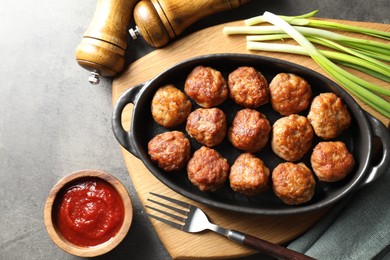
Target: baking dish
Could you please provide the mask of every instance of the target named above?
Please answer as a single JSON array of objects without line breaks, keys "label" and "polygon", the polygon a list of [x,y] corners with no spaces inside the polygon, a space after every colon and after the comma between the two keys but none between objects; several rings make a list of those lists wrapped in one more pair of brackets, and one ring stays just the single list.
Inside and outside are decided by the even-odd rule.
[{"label": "baking dish", "polygon": [[[119,143],[128,151],[140,159],[154,176],[171,189],[184,196],[207,205],[229,210],[246,213],[266,215],[278,215],[303,213],[326,207],[353,193],[363,186],[373,182],[388,171],[390,166],[389,152],[390,136],[388,129],[379,121],[364,111],[345,90],[324,76],[308,68],[283,60],[248,54],[211,54],[186,60],[173,66],[149,81],[130,88],[119,98],[114,108],[112,119],[112,125],[114,134]],[[315,194],[310,202],[296,206],[284,205],[271,191],[254,197],[247,197],[232,191],[228,184],[216,192],[202,192],[190,183],[185,170],[173,173],[165,173],[155,165],[148,156],[147,144],[156,134],[175,129],[185,132],[185,124],[172,129],[167,129],[156,124],[151,115],[150,105],[154,94],[158,88],[166,84],[173,84],[178,88],[183,90],[185,79],[192,69],[198,65],[209,66],[219,70],[226,78],[229,73],[240,66],[253,66],[265,76],[269,82],[278,73],[283,72],[294,73],[306,79],[312,87],[313,97],[324,92],[332,92],[342,98],[349,108],[352,118],[352,125],[336,139],[345,142],[357,162],[354,169],[348,177],[341,181],[334,183],[317,182]],[[284,161],[274,154],[269,144],[257,154],[271,170]],[[214,148],[223,156],[228,159],[230,166],[241,152],[233,147],[226,138],[223,142]],[[243,107],[234,104],[230,99],[219,106],[226,114],[228,126],[230,125],[236,112]],[[129,104],[134,104],[129,132],[124,129],[121,122],[123,109]],[[269,103],[257,109],[266,116],[272,125],[281,116],[273,110]],[[192,153],[202,146],[191,138]],[[310,152],[301,160],[309,166]],[[321,139],[316,137],[313,142],[313,148]],[[306,116],[309,111],[305,110],[301,114]],[[194,102],[192,110],[199,107]]]}]

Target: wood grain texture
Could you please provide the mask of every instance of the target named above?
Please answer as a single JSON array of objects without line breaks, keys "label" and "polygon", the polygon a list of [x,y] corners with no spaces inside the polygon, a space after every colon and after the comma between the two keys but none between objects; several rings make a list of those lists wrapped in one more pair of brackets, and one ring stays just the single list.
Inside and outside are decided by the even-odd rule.
[{"label": "wood grain texture", "polygon": [[98,0],[94,16],[88,28],[84,34],[81,42],[76,49],[76,59],[80,66],[86,69],[86,70],[96,72],[103,76],[115,76],[121,71],[122,71],[125,64],[125,52],[127,45],[126,39],[127,35],[127,27],[130,21],[131,17],[128,13],[132,13],[136,0],[118,0],[114,1],[110,0]]},{"label": "wood grain texture", "polygon": [[[131,64],[127,69],[113,81],[112,98],[114,103],[125,90],[143,82],[150,80],[163,71],[179,62],[195,56],[217,53],[245,53],[263,55],[287,60],[310,68],[327,76],[323,70],[308,57],[285,54],[261,52],[254,52],[246,50],[245,36],[227,36],[222,33],[222,27],[243,25],[243,21],[230,22],[201,30],[173,43],[162,49],[158,49]],[[307,230],[325,214],[326,210],[314,212],[310,214],[274,217],[249,215],[225,211],[204,206],[191,201],[172,191],[157,180],[146,168],[141,161],[122,149],[124,159],[134,186],[143,204],[145,204],[149,191],[160,193],[192,203],[204,209],[214,223],[233,229],[239,230],[275,243],[283,243],[295,238]],[[188,234],[174,229],[166,225],[152,220],[152,223],[162,242],[174,259],[205,258],[217,258],[236,257],[253,254],[254,251],[229,241],[225,238],[210,232],[195,234]],[[344,21],[345,23],[390,31],[390,25]],[[386,126],[390,119],[381,115],[355,98],[364,109],[382,121]],[[122,121],[125,129],[129,129],[132,108],[130,104],[123,112]],[[390,85],[358,72],[353,72],[357,75],[390,89]]]},{"label": "wood grain texture", "polygon": [[177,1],[167,0],[154,0],[150,1],[140,1],[136,6],[134,10],[134,18],[140,32],[144,37],[145,41],[150,45],[156,47],[161,47],[165,45],[172,39],[179,35],[186,29],[200,19],[213,14],[235,8],[249,1],[229,0],[217,0],[219,1],[201,0],[194,1],[190,0],[181,0]]}]

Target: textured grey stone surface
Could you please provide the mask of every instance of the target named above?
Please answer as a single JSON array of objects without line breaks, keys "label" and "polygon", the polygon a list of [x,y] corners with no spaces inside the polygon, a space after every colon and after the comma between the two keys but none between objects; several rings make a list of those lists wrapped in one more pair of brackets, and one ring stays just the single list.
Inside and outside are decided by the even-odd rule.
[{"label": "textured grey stone surface", "polygon": [[[140,204],[129,177],[119,147],[111,131],[111,79],[103,79],[99,86],[92,86],[87,82],[88,72],[79,67],[75,60],[75,50],[92,18],[97,1],[88,0],[80,1],[75,0],[55,1],[44,0],[36,1],[1,1],[0,6],[0,181],[0,259],[77,259],[55,246],[47,234],[43,222],[43,209],[46,198],[53,185],[62,177],[74,171],[84,169],[99,169],[112,173],[124,183],[133,199],[135,214],[131,231],[123,242],[115,250],[98,259],[169,259],[169,256],[153,230]],[[186,33],[214,24],[247,18],[261,13],[266,10],[276,13],[290,15],[299,14],[316,9],[320,10],[319,17],[390,23],[390,10],[388,0],[343,0],[312,1],[302,0],[270,0],[258,1],[253,1],[239,9],[203,19],[188,29]],[[153,50],[141,41],[129,43],[128,63]]]}]

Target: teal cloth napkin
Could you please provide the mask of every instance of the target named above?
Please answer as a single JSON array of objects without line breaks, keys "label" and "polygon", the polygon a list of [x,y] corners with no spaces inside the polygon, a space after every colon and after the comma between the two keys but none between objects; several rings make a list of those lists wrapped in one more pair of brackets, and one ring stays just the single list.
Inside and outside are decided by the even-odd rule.
[{"label": "teal cloth napkin", "polygon": [[351,198],[348,198],[335,205],[321,220],[306,233],[289,244],[287,248],[302,252],[317,259],[324,260],[347,260],[390,259],[390,168],[379,179],[372,183],[359,189]]}]

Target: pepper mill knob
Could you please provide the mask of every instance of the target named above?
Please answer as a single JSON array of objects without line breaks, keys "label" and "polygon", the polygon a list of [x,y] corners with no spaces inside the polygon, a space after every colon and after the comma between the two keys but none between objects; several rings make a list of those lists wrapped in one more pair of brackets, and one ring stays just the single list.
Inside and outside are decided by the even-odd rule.
[{"label": "pepper mill knob", "polygon": [[92,71],[90,74],[89,78],[88,79],[88,80],[91,84],[96,85],[100,83],[100,74],[96,72]]},{"label": "pepper mill knob", "polygon": [[80,66],[91,72],[89,82],[93,84],[98,84],[100,80],[100,76],[104,76],[111,77],[116,75],[121,72],[125,64],[125,55],[127,44],[126,40],[127,34],[127,28],[130,22],[132,12],[137,1],[133,0],[98,0],[97,7],[91,23],[85,33],[81,42],[76,49],[76,60]]},{"label": "pepper mill knob", "polygon": [[181,34],[184,30],[197,21],[202,18],[215,13],[232,9],[237,7],[250,1],[251,0],[166,0],[145,0],[139,2],[134,9],[134,18],[137,28],[129,30],[134,40],[141,34],[146,42],[153,47],[161,47],[167,44],[172,39]]},{"label": "pepper mill knob", "polygon": [[130,35],[131,36],[133,40],[135,40],[140,36],[141,36],[140,30],[139,30],[138,26],[135,26],[134,30],[132,27],[129,31]]}]

